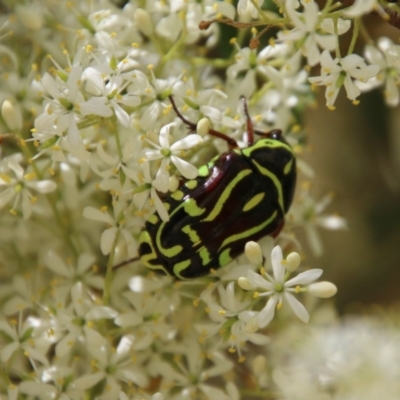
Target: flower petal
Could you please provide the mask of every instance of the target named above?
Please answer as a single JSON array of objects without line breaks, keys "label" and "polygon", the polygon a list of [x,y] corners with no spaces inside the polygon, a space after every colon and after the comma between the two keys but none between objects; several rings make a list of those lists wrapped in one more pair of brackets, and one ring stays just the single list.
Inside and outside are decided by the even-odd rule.
[{"label": "flower petal", "polygon": [[285,292],[284,295],[285,299],[289,304],[293,311],[300,320],[306,323],[308,323],[310,318],[309,314],[305,307],[304,308],[303,304],[298,301],[294,296],[287,292]]},{"label": "flower petal", "polygon": [[276,305],[278,301],[279,297],[278,295],[274,295],[272,296],[271,296],[266,305],[260,312],[257,317],[257,321],[259,328],[263,328],[269,324],[273,318],[274,317]]},{"label": "flower petal", "polygon": [[323,271],[322,269],[312,269],[307,271],[306,271],[299,274],[295,277],[285,282],[285,287],[288,287],[298,285],[306,285],[316,280],[322,275]]},{"label": "flower petal", "polygon": [[275,246],[272,251],[271,255],[271,259],[274,277],[275,280],[280,283],[283,283],[285,272],[285,268],[283,264],[282,263],[283,258],[282,251],[280,246]]},{"label": "flower petal", "polygon": [[179,158],[175,156],[171,156],[171,160],[181,174],[183,176],[188,179],[193,179],[197,177],[198,175],[198,169],[194,166],[188,162]]},{"label": "flower petal", "polygon": [[263,276],[251,270],[248,270],[247,275],[248,280],[253,289],[260,288],[269,290],[273,290],[274,288],[273,284],[265,279]]},{"label": "flower petal", "polygon": [[201,143],[203,140],[201,136],[197,134],[191,134],[186,137],[178,141],[171,145],[170,149],[174,152],[182,150],[191,148]]}]

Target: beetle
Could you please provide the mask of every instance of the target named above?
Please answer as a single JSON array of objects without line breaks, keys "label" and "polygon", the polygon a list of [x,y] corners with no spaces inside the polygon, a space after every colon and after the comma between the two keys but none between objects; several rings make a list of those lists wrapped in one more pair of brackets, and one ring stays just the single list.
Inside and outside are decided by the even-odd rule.
[{"label": "beetle", "polygon": [[[296,160],[293,150],[284,138],[280,130],[261,132],[254,129],[248,110],[246,100],[242,97],[247,130],[248,146],[240,149],[235,139],[210,128],[209,135],[225,140],[228,144],[229,151],[215,157],[206,165],[200,166],[198,178],[190,180],[183,180],[178,189],[167,196],[163,201],[169,213],[170,221],[163,221],[156,213],[149,217],[139,237],[139,257],[147,268],[170,275],[179,279],[189,279],[209,274],[211,270],[223,267],[243,252],[246,242],[251,240],[256,241],[267,235],[276,237],[283,227],[285,218],[293,198],[296,182]],[[193,133],[196,129],[196,124],[186,119],[179,111],[172,96],[169,96],[170,102],[176,114]],[[263,137],[257,141],[253,140],[255,134]]]}]

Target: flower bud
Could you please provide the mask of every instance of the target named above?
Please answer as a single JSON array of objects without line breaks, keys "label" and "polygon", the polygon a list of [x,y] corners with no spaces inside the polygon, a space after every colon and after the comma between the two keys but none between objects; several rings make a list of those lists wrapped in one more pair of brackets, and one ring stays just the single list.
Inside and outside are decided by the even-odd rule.
[{"label": "flower bud", "polygon": [[323,281],[325,282],[320,282],[314,283],[309,285],[307,289],[308,293],[317,297],[324,298],[329,298],[333,296],[337,293],[337,287],[333,284],[329,282]]},{"label": "flower bud", "polygon": [[168,190],[171,192],[173,192],[177,190],[179,186],[179,180],[176,175],[173,175],[169,177],[169,185]]},{"label": "flower bud", "polygon": [[138,28],[143,34],[147,36],[151,36],[153,33],[153,25],[149,15],[147,11],[143,9],[139,8],[135,10],[134,15],[134,19],[136,24]]},{"label": "flower bud", "polygon": [[301,260],[301,259],[300,255],[296,252],[291,252],[287,257],[285,266],[287,271],[292,272],[296,270],[300,264]]},{"label": "flower bud", "polygon": [[253,371],[255,376],[257,376],[257,377],[265,373],[267,369],[267,366],[266,357],[262,355],[258,355],[253,359],[252,366]]},{"label": "flower bud", "polygon": [[2,116],[8,127],[11,131],[16,131],[21,129],[22,127],[22,118],[21,114],[14,104],[8,100],[5,100],[2,105],[1,110],[1,112]]},{"label": "flower bud", "polygon": [[21,4],[16,7],[16,13],[21,23],[27,28],[33,30],[39,30],[43,25],[43,15],[41,12],[40,8],[33,4],[31,5],[26,4],[24,5]]},{"label": "flower bud", "polygon": [[197,128],[196,130],[199,135],[203,137],[207,135],[209,131],[210,127],[210,122],[208,118],[203,118],[199,120],[197,124]]},{"label": "flower bud", "polygon": [[262,254],[260,246],[256,242],[252,241],[250,241],[246,243],[245,248],[245,254],[249,261],[253,264],[258,266],[262,264]]},{"label": "flower bud", "polygon": [[244,290],[252,290],[253,288],[250,283],[248,279],[249,278],[244,277],[240,277],[239,279],[238,277],[238,285]]}]

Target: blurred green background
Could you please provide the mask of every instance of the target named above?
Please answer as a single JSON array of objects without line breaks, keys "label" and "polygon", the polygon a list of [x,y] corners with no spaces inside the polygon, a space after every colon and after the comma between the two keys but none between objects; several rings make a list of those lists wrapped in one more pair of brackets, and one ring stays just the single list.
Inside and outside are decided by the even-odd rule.
[{"label": "blurred green background", "polygon": [[[349,224],[349,230],[337,232],[321,231],[325,249],[324,254],[320,258],[307,257],[310,266],[324,268],[323,278],[334,282],[339,288],[336,300],[339,310],[343,312],[351,311],[365,305],[378,303],[384,305],[399,301],[400,295],[400,107],[389,108],[385,105],[382,92],[378,90],[363,94],[359,105],[355,106],[347,99],[343,90],[337,101],[335,111],[330,111],[325,107],[324,88],[319,88],[317,95],[318,108],[307,112],[305,124],[308,134],[310,149],[307,159],[317,173],[312,192],[317,198],[332,190],[336,196],[328,211],[338,213],[346,218]],[[373,38],[386,36],[392,39],[395,43],[399,42],[400,31],[392,27],[375,15],[366,19],[367,28]],[[343,42],[343,49],[347,48],[350,35]]]}]

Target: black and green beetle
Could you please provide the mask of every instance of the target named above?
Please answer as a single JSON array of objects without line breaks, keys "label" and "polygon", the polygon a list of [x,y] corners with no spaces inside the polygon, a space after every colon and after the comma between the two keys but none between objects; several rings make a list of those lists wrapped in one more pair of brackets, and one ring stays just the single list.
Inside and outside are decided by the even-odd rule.
[{"label": "black and green beetle", "polygon": [[[227,140],[230,150],[214,158],[206,165],[199,168],[199,174],[196,179],[183,181],[179,188],[164,200],[170,219],[166,223],[155,213],[149,218],[139,237],[139,257],[147,268],[168,274],[180,279],[189,279],[209,274],[210,270],[219,268],[227,264],[243,252],[246,242],[251,240],[256,241],[265,236],[277,236],[283,227],[285,216],[292,202],[296,181],[296,160],[292,149],[284,139],[279,129],[264,133],[253,129],[253,125],[248,113],[246,102],[243,97],[244,108],[247,122],[248,147],[240,149],[235,140],[220,132],[210,129],[209,134]],[[174,99],[170,95],[170,100],[176,114],[193,132],[197,126],[183,117],[175,105]],[[254,133],[264,137],[254,143]]]}]

